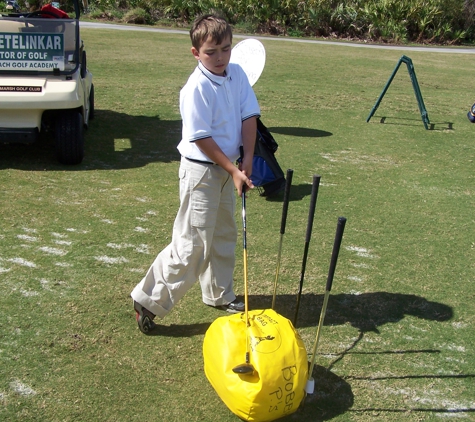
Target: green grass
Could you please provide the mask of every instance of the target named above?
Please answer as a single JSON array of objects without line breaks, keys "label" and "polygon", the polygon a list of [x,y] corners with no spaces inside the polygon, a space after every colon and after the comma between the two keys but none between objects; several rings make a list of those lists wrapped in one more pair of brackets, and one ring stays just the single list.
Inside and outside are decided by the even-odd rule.
[{"label": "green grass", "polygon": [[[471,420],[475,411],[474,300],[474,129],[465,116],[475,97],[472,91],[473,55],[405,51],[413,62],[433,130],[424,129],[407,71],[402,66],[372,120],[365,120],[403,52],[266,40],[267,66],[255,87],[264,120],[280,145],[276,156],[283,169],[295,170],[284,243],[276,310],[293,320],[303,252],[313,174],[322,176],[297,328],[310,352],[315,337],[338,216],[348,218],[316,362],[316,391],[288,421],[423,421],[451,418]],[[49,136],[33,146],[0,145],[0,203],[2,215],[0,238],[0,419],[7,421],[237,421],[206,380],[203,370],[202,339],[210,323],[223,313],[201,304],[199,285],[195,286],[162,322],[157,336],[143,336],[137,329],[129,295],[159,251],[168,243],[178,203],[178,154],[175,147],[180,138],[179,91],[196,64],[187,36],[87,29],[82,31],[96,88],[96,116],[87,132],[86,157],[81,165],[67,168],[56,163],[53,143]],[[270,308],[278,245],[282,198],[267,200],[252,191],[247,202],[250,304],[254,308]],[[235,290],[243,293],[242,256],[238,242]]]}]

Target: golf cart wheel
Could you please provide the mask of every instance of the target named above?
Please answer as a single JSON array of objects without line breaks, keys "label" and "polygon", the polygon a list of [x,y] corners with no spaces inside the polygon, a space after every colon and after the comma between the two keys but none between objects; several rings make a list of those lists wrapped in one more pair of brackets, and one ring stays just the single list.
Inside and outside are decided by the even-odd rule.
[{"label": "golf cart wheel", "polygon": [[89,120],[90,120],[94,119],[95,115],[95,103],[94,90],[94,86],[92,83],[89,95]]},{"label": "golf cart wheel", "polygon": [[60,163],[68,165],[80,164],[84,156],[84,142],[83,117],[81,113],[75,110],[63,112],[56,117],[56,131],[55,135],[56,139],[56,144],[57,156]]}]

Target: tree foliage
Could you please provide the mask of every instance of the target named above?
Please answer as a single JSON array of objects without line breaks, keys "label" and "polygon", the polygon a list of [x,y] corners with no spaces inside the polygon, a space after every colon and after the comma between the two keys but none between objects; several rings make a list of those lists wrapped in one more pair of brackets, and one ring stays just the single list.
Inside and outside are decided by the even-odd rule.
[{"label": "tree foliage", "polygon": [[89,5],[92,14],[96,16],[107,13],[112,17],[130,15],[130,11],[134,11],[134,15],[140,16],[140,20],[152,24],[160,20],[166,20],[187,26],[196,15],[213,11],[221,13],[235,26],[256,32],[278,35],[310,36],[357,39],[384,42],[408,42],[450,44],[475,41],[475,2],[471,0],[287,0],[90,0]]}]

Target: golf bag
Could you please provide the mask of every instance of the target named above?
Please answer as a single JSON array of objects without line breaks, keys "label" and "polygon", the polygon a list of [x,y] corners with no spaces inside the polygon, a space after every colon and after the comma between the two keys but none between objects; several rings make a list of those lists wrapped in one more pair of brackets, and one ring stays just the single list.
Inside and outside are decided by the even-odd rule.
[{"label": "golf bag", "polygon": [[[217,318],[206,332],[203,345],[204,365],[205,374],[220,398],[233,413],[245,421],[266,422],[275,420],[295,412],[304,398],[308,371],[307,353],[302,340],[290,321],[271,309],[249,311],[249,326],[247,327],[244,313]],[[233,371],[234,367],[243,361],[245,354],[247,341],[250,345],[250,359],[255,371],[251,374],[238,374]]]},{"label": "golf bag", "polygon": [[258,189],[261,196],[272,196],[282,191],[285,186],[285,178],[284,173],[281,168],[274,155],[278,148],[278,144],[262,121],[258,117],[257,122],[257,132],[253,162],[253,170],[251,178],[253,183]]},{"label": "golf bag", "polygon": [[468,118],[471,123],[475,123],[475,104],[473,104],[470,109],[467,115]]}]

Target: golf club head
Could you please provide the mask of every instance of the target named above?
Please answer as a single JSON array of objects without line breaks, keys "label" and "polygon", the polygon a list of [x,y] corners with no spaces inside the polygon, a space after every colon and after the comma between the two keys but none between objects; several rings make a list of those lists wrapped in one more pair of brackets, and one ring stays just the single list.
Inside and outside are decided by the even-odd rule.
[{"label": "golf club head", "polygon": [[264,46],[259,40],[250,38],[240,42],[232,49],[230,62],[239,64],[242,68],[247,76],[250,84],[252,86],[256,83],[262,73],[265,65],[266,55]]},{"label": "golf club head", "polygon": [[254,372],[255,371],[253,366],[251,364],[247,363],[243,363],[233,368],[232,371],[237,374],[244,375],[252,375]]}]

